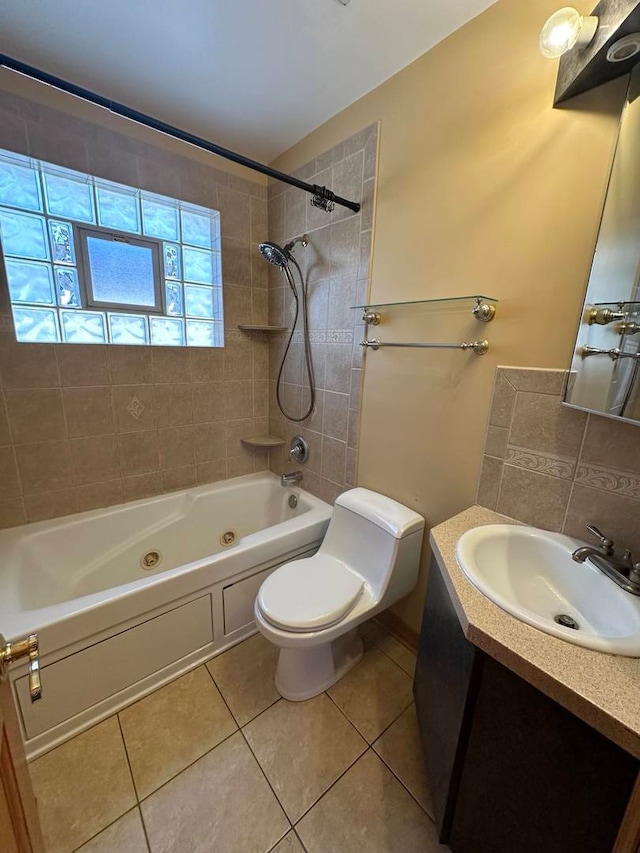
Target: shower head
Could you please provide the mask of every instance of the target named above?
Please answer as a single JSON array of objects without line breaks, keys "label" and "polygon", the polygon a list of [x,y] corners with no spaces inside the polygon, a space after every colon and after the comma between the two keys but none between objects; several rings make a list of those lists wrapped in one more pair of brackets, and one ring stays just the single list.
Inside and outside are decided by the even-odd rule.
[{"label": "shower head", "polygon": [[285,267],[288,263],[288,253],[276,243],[270,242],[264,242],[259,245],[259,250],[262,256],[270,263],[276,266]]},{"label": "shower head", "polygon": [[287,243],[283,248],[273,242],[264,242],[259,245],[259,250],[263,257],[271,264],[281,267],[285,267],[288,263],[291,257],[291,251],[297,243],[301,243],[304,248],[308,245],[310,239],[308,235],[304,234]]}]

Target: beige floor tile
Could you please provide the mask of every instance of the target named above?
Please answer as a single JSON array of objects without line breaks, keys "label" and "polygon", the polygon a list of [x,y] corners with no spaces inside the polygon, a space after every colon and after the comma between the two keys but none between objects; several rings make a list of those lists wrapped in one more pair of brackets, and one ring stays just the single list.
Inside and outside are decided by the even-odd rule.
[{"label": "beige floor tile", "polygon": [[139,810],[135,809],[129,812],[80,848],[76,853],[148,853],[148,848]]},{"label": "beige floor tile", "polygon": [[289,829],[290,825],[244,739],[239,731],[196,762],[144,801],[141,807],[152,853],[210,853],[216,851],[227,853],[267,853]]},{"label": "beige floor tile", "polygon": [[135,792],[117,719],[112,717],[39,758],[30,765],[30,769],[43,832],[48,853],[66,853],[75,849],[113,822],[136,804]]},{"label": "beige floor tile", "polygon": [[432,818],[434,814],[431,795],[428,785],[416,715],[415,707],[413,703],[383,734],[374,744],[374,749],[419,802]]},{"label": "beige floor tile", "polygon": [[136,787],[140,799],[144,798],[235,731],[237,726],[205,667],[199,667],[140,700],[120,713],[122,729]]},{"label": "beige floor tile", "polygon": [[415,853],[443,853],[447,849],[438,844],[435,826],[420,807],[377,756],[369,750],[330,790],[297,825],[296,829],[308,853]]},{"label": "beige floor tile", "polygon": [[377,623],[373,623],[373,627],[369,630],[365,636],[365,645],[378,647],[380,649],[397,664],[409,675],[413,678],[415,674],[416,660],[416,654],[409,649],[394,637],[382,626]]},{"label": "beige floor tile", "polygon": [[292,824],[296,822],[304,813],[367,748],[367,744],[332,701],[325,694],[304,702],[291,702],[281,700],[251,722],[242,730]]},{"label": "beige floor tile", "polygon": [[292,830],[273,849],[272,853],[305,853],[304,849],[297,836],[293,830]]},{"label": "beige floor tile", "polygon": [[378,649],[374,648],[365,652],[362,662],[326,691],[366,739],[371,743],[389,726],[412,701],[412,682],[409,676],[387,656]]},{"label": "beige floor tile", "polygon": [[243,725],[267,708],[280,698],[275,688],[274,680],[278,654],[278,649],[267,641],[262,635],[256,634],[248,639],[208,662],[207,666],[229,706],[239,725]]}]

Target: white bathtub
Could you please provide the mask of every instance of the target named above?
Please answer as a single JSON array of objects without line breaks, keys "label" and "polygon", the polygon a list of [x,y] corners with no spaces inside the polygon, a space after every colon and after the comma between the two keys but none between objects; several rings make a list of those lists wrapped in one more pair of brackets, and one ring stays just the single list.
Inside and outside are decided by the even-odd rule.
[{"label": "white bathtub", "polygon": [[[0,629],[9,640],[37,631],[40,640],[43,698],[34,705],[29,701],[26,666],[12,668],[11,678],[29,758],[41,753],[254,632],[253,602],[261,581],[281,563],[316,551],[331,517],[331,507],[302,490],[282,486],[275,474],[261,473],[123,505],[0,531]],[[221,536],[231,533],[236,539],[232,545],[221,544]],[[151,562],[160,557],[154,568],[142,567],[145,556]],[[296,495],[297,507],[289,507],[289,496]]]}]

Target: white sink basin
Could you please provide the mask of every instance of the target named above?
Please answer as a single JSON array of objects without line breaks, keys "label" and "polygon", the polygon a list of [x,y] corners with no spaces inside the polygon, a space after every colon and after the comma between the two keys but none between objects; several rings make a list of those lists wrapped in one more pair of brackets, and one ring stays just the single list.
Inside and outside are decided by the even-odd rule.
[{"label": "white sink basin", "polygon": [[[572,560],[572,552],[585,543],[567,536],[525,526],[498,524],[473,528],[461,536],[456,547],[457,561],[464,574],[479,591],[504,610],[520,620],[560,639],[598,651],[640,658],[640,598],[623,590],[588,561],[581,564]],[[558,624],[554,618],[563,615],[575,621],[577,629]]]}]

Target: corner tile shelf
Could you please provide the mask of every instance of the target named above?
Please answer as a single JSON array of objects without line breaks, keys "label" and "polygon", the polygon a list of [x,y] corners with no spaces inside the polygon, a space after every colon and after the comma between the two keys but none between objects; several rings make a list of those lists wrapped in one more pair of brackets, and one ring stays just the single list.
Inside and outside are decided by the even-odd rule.
[{"label": "corner tile shelf", "polygon": [[287,331],[287,326],[258,325],[244,324],[238,324],[238,329],[249,332],[265,332],[278,333]]},{"label": "corner tile shelf", "polygon": [[260,435],[241,439],[242,443],[247,446],[262,449],[270,449],[283,446],[285,445],[285,440],[272,435]]}]

